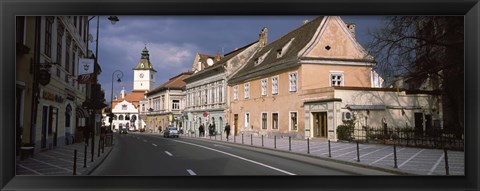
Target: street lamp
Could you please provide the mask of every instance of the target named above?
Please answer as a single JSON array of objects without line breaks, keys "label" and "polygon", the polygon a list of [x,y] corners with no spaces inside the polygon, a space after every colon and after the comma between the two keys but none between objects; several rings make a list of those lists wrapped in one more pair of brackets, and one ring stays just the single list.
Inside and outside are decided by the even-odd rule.
[{"label": "street lamp", "polygon": [[112,130],[113,122],[113,114],[114,116],[113,111],[113,90],[114,78],[116,72],[117,74],[116,73],[117,81],[119,84],[121,81],[122,76],[123,78],[123,72],[119,70],[115,70],[112,74],[112,79],[111,96],[111,109],[109,121],[110,121],[110,130]]}]

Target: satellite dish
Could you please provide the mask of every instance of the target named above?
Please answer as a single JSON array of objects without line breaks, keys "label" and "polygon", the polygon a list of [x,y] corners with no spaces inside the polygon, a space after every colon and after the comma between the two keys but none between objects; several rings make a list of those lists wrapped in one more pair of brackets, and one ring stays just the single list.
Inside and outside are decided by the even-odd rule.
[{"label": "satellite dish", "polygon": [[209,66],[213,65],[214,61],[213,63],[213,59],[209,58],[207,60],[208,67]]}]

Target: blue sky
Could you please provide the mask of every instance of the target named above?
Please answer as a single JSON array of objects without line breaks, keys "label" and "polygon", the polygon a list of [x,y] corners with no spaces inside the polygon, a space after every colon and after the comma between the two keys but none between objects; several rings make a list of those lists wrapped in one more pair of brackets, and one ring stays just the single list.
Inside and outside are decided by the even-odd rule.
[{"label": "blue sky", "polygon": [[[99,28],[99,48],[98,59],[103,70],[98,79],[105,92],[106,101],[110,103],[110,97],[112,78],[112,72],[118,69],[124,73],[121,84],[114,81],[114,97],[124,86],[128,93],[133,89],[133,69],[140,59],[141,53],[146,43],[150,54],[150,60],[157,72],[156,81],[157,86],[182,72],[189,71],[196,53],[211,54],[223,53],[224,54],[258,40],[258,35],[263,27],[269,28],[268,41],[271,42],[300,26],[304,20],[312,20],[318,16],[117,16],[121,20],[113,26],[106,16],[101,16]],[[381,16],[341,16],[345,23],[356,23],[356,39],[365,47],[370,40],[369,31],[374,30],[382,26],[383,21]],[[96,18],[90,21],[90,33],[96,38]],[[89,48],[95,53],[95,42],[89,44]]]}]

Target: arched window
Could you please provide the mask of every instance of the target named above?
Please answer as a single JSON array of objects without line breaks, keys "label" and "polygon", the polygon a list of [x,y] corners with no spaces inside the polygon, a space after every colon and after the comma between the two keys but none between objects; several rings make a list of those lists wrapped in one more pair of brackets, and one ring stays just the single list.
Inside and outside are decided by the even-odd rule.
[{"label": "arched window", "polygon": [[117,120],[117,115],[114,115],[113,118],[113,120]]},{"label": "arched window", "polygon": [[125,120],[130,120],[130,115],[128,114],[125,115]]},{"label": "arched window", "polygon": [[119,115],[119,120],[124,120],[124,119],[123,115]]}]

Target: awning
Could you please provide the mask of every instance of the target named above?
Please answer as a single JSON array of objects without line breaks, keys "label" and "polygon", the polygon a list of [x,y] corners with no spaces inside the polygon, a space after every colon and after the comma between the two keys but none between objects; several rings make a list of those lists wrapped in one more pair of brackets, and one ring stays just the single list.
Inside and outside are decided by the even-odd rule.
[{"label": "awning", "polygon": [[79,118],[87,118],[88,116],[88,112],[87,112],[83,109],[80,107],[76,107],[76,117]]},{"label": "awning", "polygon": [[386,106],[384,105],[346,105],[347,108],[351,110],[385,110],[386,108]]}]

